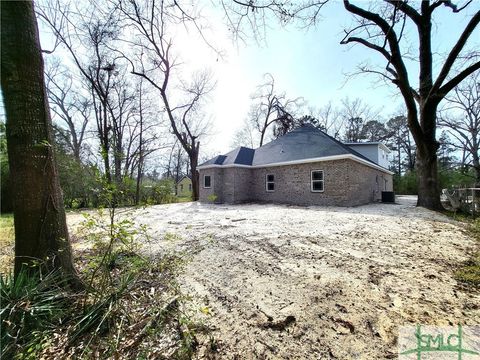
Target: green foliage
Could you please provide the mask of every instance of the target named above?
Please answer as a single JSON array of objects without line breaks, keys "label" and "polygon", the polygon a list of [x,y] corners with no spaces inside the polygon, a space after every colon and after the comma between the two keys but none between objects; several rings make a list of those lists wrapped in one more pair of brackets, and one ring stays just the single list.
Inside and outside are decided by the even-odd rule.
[{"label": "green foliage", "polygon": [[408,172],[402,176],[395,174],[393,177],[393,187],[394,191],[398,194],[407,195],[417,195],[417,177],[415,172]]},{"label": "green foliage", "polygon": [[[98,289],[95,295],[96,298],[105,298],[111,295],[108,291],[113,286],[110,272],[117,267],[119,263],[124,262],[125,257],[132,258],[141,258],[138,254],[141,242],[148,241],[147,229],[144,225],[137,226],[128,218],[119,219],[117,213],[118,209],[113,206],[108,208],[108,215],[101,208],[96,215],[84,214],[85,220],[82,225],[82,233],[86,241],[91,242],[97,255],[91,257],[87,265],[87,270],[90,278],[89,287]],[[109,193],[108,190],[104,196],[114,202],[114,186],[112,186]]]},{"label": "green foliage", "polygon": [[99,172],[97,168],[85,165],[80,162],[73,156],[57,150],[56,157],[60,183],[63,191],[64,202],[66,206],[73,209],[78,208],[84,208],[98,205],[98,199],[97,197],[99,185]]},{"label": "green foliage", "polygon": [[[467,285],[474,286],[472,287],[480,288],[480,251],[476,251],[471,258],[459,267],[459,268],[455,273],[455,278],[459,281]],[[476,219],[471,225],[470,229],[471,233],[478,242],[477,246],[480,245],[480,219]]]},{"label": "green foliage", "polygon": [[144,184],[142,194],[142,202],[146,204],[163,204],[176,202],[176,198],[174,194],[174,188],[175,184],[173,179],[163,179],[156,182],[151,182],[147,184]]},{"label": "green foliage", "polygon": [[[473,179],[473,171],[466,172],[459,169],[442,169],[439,173],[439,183],[441,189],[462,186],[471,186]],[[412,171],[400,176],[396,173],[393,177],[394,185],[394,191],[398,194],[413,195],[417,195],[417,176],[415,171]]]},{"label": "green foliage", "polygon": [[9,212],[13,212],[13,201],[11,189],[11,183],[8,158],[6,136],[5,129],[5,124],[2,122],[0,122],[0,199],[1,211],[2,213]]},{"label": "green foliage", "polygon": [[213,203],[218,199],[218,196],[216,194],[212,194],[207,197],[208,201],[209,201]]},{"label": "green foliage", "polygon": [[5,277],[0,276],[0,298],[1,308],[0,316],[1,324],[0,328],[1,346],[0,358],[13,358],[16,353],[22,349],[26,350],[23,356],[17,356],[17,358],[35,358],[36,351],[41,350],[37,340],[38,331],[50,332],[64,322],[70,303],[69,294],[65,292],[66,278],[61,274],[52,272],[44,276],[32,276],[32,269],[23,267],[15,279],[12,274]]},{"label": "green foliage", "polygon": [[459,169],[454,169],[450,170],[441,170],[439,173],[440,188],[465,187],[463,186],[469,187],[473,184],[474,180],[474,175],[472,170],[468,171],[462,171]]},{"label": "green foliage", "polygon": [[460,269],[456,271],[455,276],[457,280],[463,283],[476,287],[480,288],[480,252],[477,252],[474,256],[465,263],[463,265]]},{"label": "green foliage", "polygon": [[182,237],[179,235],[174,233],[166,232],[164,235],[164,240],[169,241],[173,241],[171,242],[178,241],[182,240]]},{"label": "green foliage", "polygon": [[15,238],[14,229],[13,214],[1,214],[0,219],[0,248],[4,250],[0,254],[0,274],[6,274],[10,273],[13,269],[14,251],[14,244]]}]

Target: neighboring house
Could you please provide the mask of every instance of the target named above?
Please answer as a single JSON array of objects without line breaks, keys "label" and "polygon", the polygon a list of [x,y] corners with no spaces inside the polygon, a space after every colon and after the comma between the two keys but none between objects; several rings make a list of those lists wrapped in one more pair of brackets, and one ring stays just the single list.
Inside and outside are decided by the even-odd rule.
[{"label": "neighboring house", "polygon": [[[198,166],[200,183],[200,201],[214,201],[222,203],[267,202],[307,205],[325,205],[352,206],[369,203],[381,199],[381,191],[393,191],[392,172],[386,169],[388,165],[382,157],[382,151],[390,151],[381,143],[370,143],[365,145],[353,144],[349,146],[340,142],[312,126],[305,125],[257,149],[240,147],[224,155],[220,155]],[[370,153],[370,147],[377,147],[377,158]]]},{"label": "neighboring house", "polygon": [[192,182],[190,177],[188,176],[184,176],[177,182],[176,187],[176,192],[177,196],[182,197],[188,197],[192,196]]}]

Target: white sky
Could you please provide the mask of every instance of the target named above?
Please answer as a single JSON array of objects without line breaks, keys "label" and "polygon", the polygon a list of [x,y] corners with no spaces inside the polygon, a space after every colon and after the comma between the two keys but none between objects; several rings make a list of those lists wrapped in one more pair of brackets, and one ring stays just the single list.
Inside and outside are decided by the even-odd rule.
[{"label": "white sky", "polygon": [[[227,30],[222,11],[206,4],[203,13],[210,25],[210,29],[204,33],[210,43],[226,55],[219,57],[194,33],[176,35],[174,45],[184,63],[184,77],[193,70],[207,68],[212,71],[217,82],[217,87],[211,95],[209,104],[205,110],[212,123],[211,135],[202,141],[202,154],[212,155],[229,152],[233,134],[242,126],[250,105],[250,96],[255,90],[256,86],[263,82],[263,74],[270,73],[274,76],[278,93],[285,91],[290,98],[303,97],[311,106],[320,107],[331,101],[335,104],[347,96],[353,99],[358,97],[375,108],[383,109],[381,113],[386,120],[401,107],[402,101],[393,85],[380,85],[372,75],[357,76],[346,81],[345,73],[354,72],[359,62],[381,60],[379,55],[360,46],[347,46],[338,44],[343,36],[343,31],[352,21],[351,15],[344,10],[342,4],[337,0],[333,0],[322,9],[323,19],[316,27],[306,30],[292,24],[284,28],[277,26],[275,20],[269,23],[271,28],[267,30],[266,40],[261,46],[251,38],[247,44],[234,42]],[[466,21],[480,5],[480,1],[474,1],[464,13],[452,15],[449,9],[440,8],[435,25],[437,34],[433,46],[434,50],[441,52],[451,47],[460,34]],[[479,28],[473,36],[474,42],[480,41]],[[415,42],[414,33],[404,35]],[[415,74],[415,67],[408,68]]]}]

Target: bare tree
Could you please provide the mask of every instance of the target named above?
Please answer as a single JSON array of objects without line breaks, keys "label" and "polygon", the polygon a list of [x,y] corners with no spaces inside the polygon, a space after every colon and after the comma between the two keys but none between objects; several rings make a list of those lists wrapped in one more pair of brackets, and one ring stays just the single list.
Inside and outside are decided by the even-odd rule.
[{"label": "bare tree", "polygon": [[256,129],[252,123],[246,119],[242,124],[240,129],[235,132],[232,138],[232,147],[237,148],[235,147],[245,146],[250,148],[254,148],[258,147],[260,139],[259,138],[258,133]]},{"label": "bare tree", "polygon": [[340,110],[333,105],[330,100],[328,103],[321,107],[317,109],[313,108],[310,109],[310,113],[317,119],[318,119],[320,128],[336,139],[340,140],[343,129],[343,122]]},{"label": "bare tree", "polygon": [[348,97],[341,100],[341,108],[338,110],[340,115],[339,118],[339,127],[344,129],[343,140],[351,142],[357,142],[365,139],[364,134],[364,127],[366,122],[379,119],[379,111],[374,109],[368,104],[358,98],[351,100]]},{"label": "bare tree", "polygon": [[[206,96],[214,87],[211,80],[211,75],[206,71],[195,74],[190,82],[182,81],[175,71],[179,65],[173,55],[173,44],[168,33],[168,27],[180,22],[186,26],[190,24],[199,28],[195,17],[186,13],[177,2],[152,1],[147,3],[135,0],[119,0],[117,4],[119,9],[123,16],[124,24],[132,30],[132,38],[126,39],[132,47],[132,53],[124,55],[130,63],[132,73],[145,79],[160,95],[160,101],[173,133],[178,140],[189,157],[192,180],[192,196],[193,200],[198,200],[198,177],[197,173],[198,157],[200,144],[199,137],[204,135],[205,127],[201,120],[200,108]],[[176,81],[178,86],[173,85],[171,81]],[[178,101],[182,96],[184,101]]]},{"label": "bare tree", "polygon": [[394,117],[387,121],[386,126],[388,137],[387,144],[396,154],[395,159],[394,157],[395,170],[400,176],[403,171],[413,171],[415,167],[415,163],[416,155],[415,157],[416,148],[408,127],[406,116],[402,115]]},{"label": "bare tree", "polygon": [[476,183],[480,185],[480,156],[479,152],[480,146],[480,73],[477,72],[471,76],[463,83],[455,88],[451,96],[446,97],[446,104],[440,114],[439,125],[448,129],[448,131],[455,140],[452,144],[466,155],[463,158],[463,165],[470,166],[474,169]]},{"label": "bare tree", "polygon": [[53,134],[44,79],[44,66],[40,46],[38,30],[33,3],[29,1],[1,2],[1,85],[6,114],[6,129],[10,171],[11,175],[15,180],[13,184],[15,239],[15,260],[14,271],[17,276],[22,267],[39,263],[49,271],[60,270],[73,286],[81,287],[81,283],[74,268],[66,218],[53,149]]},{"label": "bare tree", "polygon": [[273,124],[275,136],[283,135],[281,131],[275,131],[275,126],[286,129],[283,132],[284,134],[293,124],[295,113],[298,107],[303,104],[303,98],[288,99],[285,93],[279,93],[275,86],[275,81],[272,75],[268,73],[264,75],[265,82],[258,86],[256,91],[252,96],[252,103],[249,115],[249,121],[256,128],[260,135],[259,147],[263,145],[267,131]]},{"label": "bare tree", "polygon": [[87,126],[92,110],[92,103],[88,98],[84,97],[78,89],[74,87],[72,74],[64,67],[60,65],[59,61],[56,60],[48,64],[45,74],[46,80],[47,92],[51,106],[54,115],[53,120],[58,117],[58,122],[67,127],[67,132],[58,131],[72,152],[73,156],[80,162],[82,149],[83,149]]},{"label": "bare tree", "polygon": [[[407,110],[408,125],[417,146],[418,198],[417,205],[437,210],[442,209],[437,168],[437,150],[439,145],[436,139],[437,119],[437,107],[449,92],[459,85],[464,79],[480,68],[477,51],[469,51],[466,45],[480,22],[480,10],[475,10],[455,44],[444,58],[433,58],[436,53],[432,52],[432,42],[434,35],[432,28],[434,17],[440,7],[446,7],[454,14],[458,14],[467,7],[477,6],[476,2],[468,1],[461,6],[449,0],[426,0],[416,4],[411,4],[406,0],[386,0],[373,6],[362,3],[356,5],[348,0],[343,0],[344,9],[355,17],[357,22],[353,27],[345,31],[341,44],[358,44],[379,55],[385,63],[385,67],[381,69],[362,66],[359,71],[379,75],[397,87],[404,100]],[[261,21],[267,18],[266,11],[272,11],[283,23],[293,19],[307,20],[307,25],[316,23],[319,13],[326,1],[318,1],[296,3],[289,1],[248,1],[234,0],[233,5],[222,3],[226,9],[233,29],[240,29],[242,23],[248,23],[256,27],[265,23]],[[412,55],[409,51],[412,45],[404,34],[406,28],[418,35],[418,53]],[[406,61],[413,58],[418,61],[418,83],[415,88],[413,75],[407,69]],[[433,68],[435,63],[440,63],[438,75],[434,77]]]},{"label": "bare tree", "polygon": [[[118,36],[118,20],[113,12],[108,9],[104,12],[93,6],[78,6],[73,10],[56,0],[51,0],[37,10],[39,17],[51,28],[59,43],[63,45],[71,56],[78,70],[87,84],[94,110],[97,134],[100,145],[100,151],[105,171],[105,175],[108,181],[112,183],[112,175],[110,159],[113,146],[113,137],[118,135],[118,129],[113,128],[116,124],[113,110],[116,105],[111,103],[113,94],[122,97],[119,82],[115,80],[119,70],[117,59],[113,56],[110,47],[112,43]],[[114,154],[117,158],[121,156],[118,151],[121,141],[116,141]],[[86,58],[82,55],[89,54]],[[116,170],[115,175],[120,174]]]}]

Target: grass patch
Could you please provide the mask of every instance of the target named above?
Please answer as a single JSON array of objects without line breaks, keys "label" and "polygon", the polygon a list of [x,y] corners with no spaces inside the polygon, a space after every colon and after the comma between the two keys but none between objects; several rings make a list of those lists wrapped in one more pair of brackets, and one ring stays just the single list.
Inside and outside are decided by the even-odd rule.
[{"label": "grass patch", "polygon": [[186,197],[182,197],[178,196],[176,198],[176,202],[179,203],[192,202],[192,200],[191,196]]},{"label": "grass patch", "polygon": [[14,232],[14,223],[13,214],[2,214],[0,217],[0,273],[5,275],[10,273],[13,269],[14,253],[14,241],[15,237]]},{"label": "grass patch", "polygon": [[464,263],[460,269],[456,271],[455,276],[457,280],[463,283],[471,285],[475,287],[480,288],[480,252],[477,252],[471,259]]},{"label": "grass patch", "polygon": [[[460,282],[464,284],[472,286],[480,290],[480,251],[476,251],[471,258],[464,263],[459,267],[455,273],[455,278]],[[472,235],[477,241],[477,248],[480,244],[480,219],[477,219],[470,224],[470,231]]]},{"label": "grass patch", "polygon": [[182,240],[182,239],[181,235],[175,234],[177,233],[166,232],[164,235],[164,240],[169,241],[173,241],[171,242],[178,241]]}]

